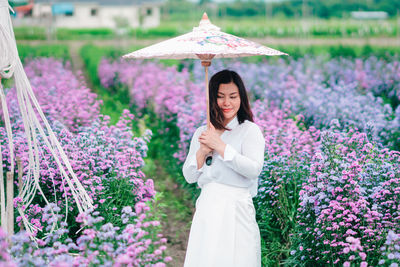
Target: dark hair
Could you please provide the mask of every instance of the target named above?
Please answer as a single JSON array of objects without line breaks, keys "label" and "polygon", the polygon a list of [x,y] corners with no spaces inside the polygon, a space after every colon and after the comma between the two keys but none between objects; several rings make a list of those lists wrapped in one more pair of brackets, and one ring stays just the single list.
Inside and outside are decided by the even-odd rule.
[{"label": "dark hair", "polygon": [[229,70],[222,70],[211,77],[209,84],[209,94],[210,116],[210,121],[216,129],[222,129],[229,130],[223,126],[224,116],[222,111],[219,107],[217,101],[217,97],[220,84],[227,84],[232,82],[238,87],[239,91],[240,101],[241,99],[240,107],[237,113],[237,116],[239,124],[243,123],[246,119],[253,122],[253,115],[251,111],[247,94],[246,89],[242,80],[240,76],[236,72]]}]

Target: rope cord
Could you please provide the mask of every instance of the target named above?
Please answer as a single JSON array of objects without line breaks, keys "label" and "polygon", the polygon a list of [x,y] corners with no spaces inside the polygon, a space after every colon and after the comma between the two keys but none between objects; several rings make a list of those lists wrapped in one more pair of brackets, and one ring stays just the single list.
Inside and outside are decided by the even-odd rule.
[{"label": "rope cord", "polygon": [[[1,78],[9,78],[14,77],[18,103],[24,127],[27,144],[29,149],[28,154],[29,167],[21,189],[18,195],[22,200],[21,205],[28,207],[39,190],[46,204],[49,204],[40,186],[40,149],[37,144],[37,138],[40,136],[49,150],[58,166],[60,172],[63,185],[68,184],[70,191],[76,203],[79,212],[84,212],[93,207],[92,200],[75,174],[70,164],[69,160],[46,119],[34,94],[21,62],[19,58],[9,13],[9,6],[7,0],[0,0],[0,102],[2,107],[9,145],[11,165],[11,172],[14,173],[14,152],[12,131],[5,93],[1,84]],[[20,206],[18,210],[27,231],[30,233],[40,230],[29,222]],[[66,213],[65,220],[67,219],[68,209],[68,203],[67,196],[65,196],[66,203],[65,212]],[[43,129],[38,117],[39,117],[44,124],[48,134]],[[1,148],[0,146],[0,165],[2,165]],[[55,229],[55,225],[52,225],[51,233]]]}]

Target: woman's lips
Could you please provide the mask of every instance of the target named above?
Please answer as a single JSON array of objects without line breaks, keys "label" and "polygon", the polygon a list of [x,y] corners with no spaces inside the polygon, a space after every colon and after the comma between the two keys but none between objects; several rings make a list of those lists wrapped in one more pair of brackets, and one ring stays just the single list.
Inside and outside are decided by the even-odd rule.
[{"label": "woman's lips", "polygon": [[231,111],[233,109],[222,109],[222,111],[226,113],[227,112]]}]

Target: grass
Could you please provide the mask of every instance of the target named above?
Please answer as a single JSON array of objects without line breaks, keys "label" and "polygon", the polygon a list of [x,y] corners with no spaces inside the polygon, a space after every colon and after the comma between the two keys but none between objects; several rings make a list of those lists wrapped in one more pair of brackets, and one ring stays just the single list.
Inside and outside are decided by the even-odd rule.
[{"label": "grass", "polygon": [[80,40],[101,39],[111,39],[115,38],[115,35],[113,30],[109,28],[99,28],[89,29],[83,28],[79,29],[59,28],[58,28],[56,32],[56,39],[59,40]]},{"label": "grass", "polygon": [[21,59],[21,61],[26,61],[24,60],[29,59],[37,57],[51,57],[59,59],[61,59],[65,62],[71,60],[70,51],[68,46],[66,45],[61,45],[45,44],[43,45],[34,45],[36,46],[28,45],[17,45],[18,52]]},{"label": "grass", "polygon": [[[51,57],[55,58],[60,59],[65,63],[71,59],[69,47],[66,45],[37,45],[33,46],[29,45],[19,45],[18,43],[17,47],[19,56],[22,62],[33,58],[40,57]],[[4,88],[10,88],[14,85],[14,81],[11,77],[10,79],[0,79],[3,84]]]},{"label": "grass", "polygon": [[33,27],[25,26],[22,26],[18,27],[14,27],[14,32],[16,40],[45,40],[47,39],[46,30],[44,27]]}]

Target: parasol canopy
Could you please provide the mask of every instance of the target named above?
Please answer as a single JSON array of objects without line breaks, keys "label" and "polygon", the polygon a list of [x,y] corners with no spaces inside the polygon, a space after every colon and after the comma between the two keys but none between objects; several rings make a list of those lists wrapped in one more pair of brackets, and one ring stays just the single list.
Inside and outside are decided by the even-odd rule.
[{"label": "parasol canopy", "polygon": [[187,58],[200,59],[210,57],[210,59],[215,58],[230,58],[261,55],[271,56],[280,55],[287,55],[287,54],[251,41],[220,31],[220,28],[211,23],[206,13],[204,13],[202,18],[198,27],[194,27],[192,31],[188,33],[150,46],[133,52],[123,56],[123,58],[150,59],[148,58],[171,59],[183,59]]},{"label": "parasol canopy", "polygon": [[165,59],[185,59],[187,58],[200,59],[205,69],[206,100],[207,106],[207,127],[210,128],[209,100],[208,79],[208,68],[211,64],[212,58],[230,58],[263,55],[270,56],[283,55],[287,54],[251,41],[220,31],[220,28],[211,23],[206,13],[204,13],[202,18],[198,27],[194,27],[192,31],[188,33],[150,46],[130,53],[123,56],[123,58],[148,59],[152,58]]}]

